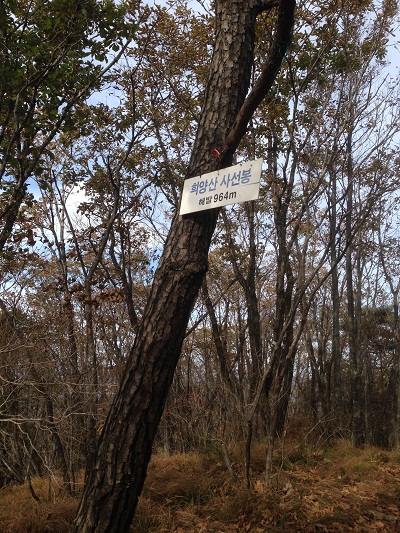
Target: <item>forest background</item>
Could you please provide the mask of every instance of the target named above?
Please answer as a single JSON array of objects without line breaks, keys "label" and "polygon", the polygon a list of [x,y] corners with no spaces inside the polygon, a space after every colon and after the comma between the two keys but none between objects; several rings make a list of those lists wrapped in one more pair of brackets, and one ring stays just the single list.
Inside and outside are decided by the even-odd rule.
[{"label": "forest background", "polygon": [[[33,477],[61,473],[67,490],[74,491],[81,471],[90,460],[133,342],[172,216],[176,211],[202,104],[214,36],[212,5],[178,0],[152,6],[137,1],[123,4],[89,2],[79,13],[72,3],[59,0],[40,4],[4,2],[0,8],[3,43],[0,79],[0,210],[0,340],[1,344],[0,485],[29,481]],[[251,486],[250,453],[252,440],[268,442],[265,483],[270,483],[274,442],[295,418],[311,420],[324,439],[351,438],[356,446],[371,444],[396,449],[400,438],[400,350],[398,299],[400,287],[398,215],[399,78],[395,70],[387,68],[388,58],[395,58],[399,14],[397,1],[298,2],[293,41],[272,92],[258,109],[236,154],[237,162],[264,157],[260,200],[223,209],[212,244],[207,277],[193,312],[154,448],[167,454],[204,449],[215,443],[244,443],[246,484]],[[266,12],[257,26],[256,56],[262,58],[271,40]]]}]

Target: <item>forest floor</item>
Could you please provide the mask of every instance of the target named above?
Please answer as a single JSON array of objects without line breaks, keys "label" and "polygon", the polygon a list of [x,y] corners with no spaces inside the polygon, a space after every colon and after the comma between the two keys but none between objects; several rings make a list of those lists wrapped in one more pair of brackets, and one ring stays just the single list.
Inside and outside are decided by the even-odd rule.
[{"label": "forest floor", "polygon": [[[229,475],[220,447],[215,445],[202,452],[169,456],[155,454],[150,465],[146,483],[131,531],[138,533],[164,533],[283,532],[287,533],[342,532],[400,532],[400,450],[388,452],[369,447],[362,450],[354,449],[348,441],[340,440],[335,445],[323,447],[286,442],[276,454],[270,489],[266,492],[264,483],[265,451],[264,444],[254,444],[252,451],[252,491],[246,490],[243,475],[243,447],[239,445],[228,451],[239,478],[235,483]],[[67,497],[56,478],[44,480],[32,479],[34,491],[41,501],[34,500],[27,486],[13,486],[0,490],[0,533],[63,533],[69,531],[79,498]]]}]

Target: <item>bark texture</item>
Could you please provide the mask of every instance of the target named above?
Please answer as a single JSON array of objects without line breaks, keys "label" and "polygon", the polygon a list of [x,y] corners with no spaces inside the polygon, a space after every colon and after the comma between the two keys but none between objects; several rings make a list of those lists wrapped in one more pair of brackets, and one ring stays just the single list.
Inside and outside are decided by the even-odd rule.
[{"label": "bark texture", "polygon": [[[140,327],[126,367],[124,377],[105,424],[93,468],[88,473],[84,491],[74,527],[75,532],[108,532],[123,533],[129,530],[145,478],[154,438],[179,356],[189,316],[208,267],[208,252],[218,215],[218,209],[180,217],[175,215],[156,274]],[[210,150],[223,147],[244,104],[249,87],[254,55],[254,40],[256,16],[261,10],[270,8],[278,3],[244,0],[218,0],[216,4],[216,25],[215,46],[210,68],[210,75],[203,109],[186,178],[213,170],[218,165]],[[282,0],[277,9],[286,13],[287,41],[288,46],[293,22],[294,0]],[[241,137],[237,137],[226,156],[219,162],[222,167],[231,164],[233,153]],[[265,94],[269,89],[272,83],[265,85]]]}]

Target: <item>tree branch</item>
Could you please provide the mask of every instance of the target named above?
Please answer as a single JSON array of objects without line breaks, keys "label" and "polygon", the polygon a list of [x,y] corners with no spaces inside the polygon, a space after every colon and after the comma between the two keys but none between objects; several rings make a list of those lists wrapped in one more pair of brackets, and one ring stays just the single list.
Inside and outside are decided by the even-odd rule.
[{"label": "tree branch", "polygon": [[[296,0],[280,0],[279,4],[275,35],[269,54],[262,68],[261,73],[253,88],[246,98],[238,114],[234,123],[227,136],[223,147],[221,151],[221,167],[229,161],[246,132],[247,127],[255,111],[267,94],[271,87],[276,77],[287,50],[291,42],[294,22],[294,15]],[[261,12],[275,4],[274,2],[264,1],[260,0],[254,8],[258,7]]]}]

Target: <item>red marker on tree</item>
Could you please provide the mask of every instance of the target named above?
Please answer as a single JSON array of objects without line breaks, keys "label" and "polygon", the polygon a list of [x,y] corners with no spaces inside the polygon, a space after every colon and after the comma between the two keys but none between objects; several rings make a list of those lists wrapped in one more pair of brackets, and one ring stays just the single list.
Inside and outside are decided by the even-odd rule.
[{"label": "red marker on tree", "polygon": [[218,149],[214,148],[213,148],[211,152],[218,160],[220,163],[221,159],[221,155]]}]

